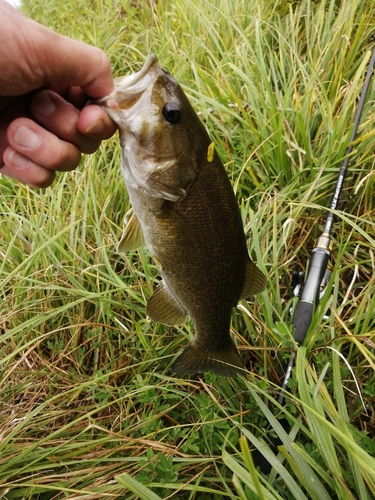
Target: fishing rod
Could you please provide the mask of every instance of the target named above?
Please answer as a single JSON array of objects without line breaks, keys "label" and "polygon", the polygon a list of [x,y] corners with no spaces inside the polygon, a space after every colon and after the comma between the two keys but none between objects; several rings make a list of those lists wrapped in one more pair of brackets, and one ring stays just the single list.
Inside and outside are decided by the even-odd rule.
[{"label": "fishing rod", "polygon": [[[373,70],[375,66],[375,47],[374,47],[368,67],[360,97],[355,115],[353,128],[339,172],[334,192],[323,232],[318,238],[312,252],[304,286],[299,294],[299,299],[294,314],[292,323],[294,331],[294,339],[296,344],[292,351],[284,374],[283,381],[276,401],[282,406],[285,402],[285,393],[292,371],[297,354],[297,346],[303,343],[310,327],[314,313],[327,287],[332,271],[328,266],[330,261],[332,246],[331,234],[335,217],[334,212],[337,208],[349,162],[352,157],[353,143],[356,137]],[[254,462],[264,474],[268,474],[272,467],[261,451],[257,449],[252,453]],[[270,447],[276,451],[281,442],[279,438],[270,438]],[[289,427],[287,420],[281,418],[280,422],[284,429]],[[299,291],[301,287],[299,283],[296,287]],[[302,273],[297,273],[300,279]]]},{"label": "fishing rod", "polygon": [[[334,211],[336,210],[340,197],[345,177],[351,157],[353,145],[356,136],[375,63],[375,47],[371,56],[362,90],[355,115],[353,129],[345,153],[345,157],[340,168],[334,192],[323,232],[318,238],[312,253],[305,283],[299,296],[299,299],[293,317],[294,339],[297,345],[301,345],[304,341],[310,327],[313,315],[328,284],[332,272],[328,267],[331,255],[332,247],[331,233],[335,218]],[[293,367],[297,352],[296,347],[292,351],[285,373],[282,386],[278,398],[278,403],[283,404],[285,397],[285,391],[292,372]]]}]

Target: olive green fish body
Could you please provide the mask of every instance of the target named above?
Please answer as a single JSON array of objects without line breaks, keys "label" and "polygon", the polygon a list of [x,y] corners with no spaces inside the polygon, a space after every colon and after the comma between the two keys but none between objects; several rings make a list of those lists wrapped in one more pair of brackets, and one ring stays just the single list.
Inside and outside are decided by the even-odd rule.
[{"label": "olive green fish body", "polygon": [[132,206],[127,226],[119,246],[120,250],[131,250],[145,243],[163,278],[147,305],[147,312],[153,320],[171,324],[183,323],[189,315],[195,327],[194,339],[172,366],[173,372],[192,374],[209,370],[219,374],[233,376],[243,367],[243,362],[230,336],[231,311],[242,296],[261,291],[265,286],[265,277],[249,258],[239,209],[229,179],[217,154],[208,154],[211,141],[203,125],[178,84],[154,59],[148,60],[142,70],[134,76],[130,86],[125,82],[123,94],[115,91],[112,102],[109,95],[106,110],[119,125],[123,152],[122,170]]},{"label": "olive green fish body", "polygon": [[[204,168],[196,182],[189,188],[189,196],[176,202],[153,200],[143,193],[129,193],[132,201],[133,209],[138,219],[144,235],[146,245],[157,264],[164,282],[161,289],[173,295],[183,311],[192,318],[195,328],[195,339],[192,343],[204,351],[204,367],[201,360],[197,368],[183,367],[183,356],[174,366],[174,370],[183,371],[205,371],[214,365],[218,365],[214,371],[226,374],[234,370],[226,364],[213,363],[212,359],[225,359],[225,353],[232,350],[231,364],[242,366],[241,360],[229,334],[232,308],[238,303],[242,293],[248,256],[240,215],[234,199],[231,186],[221,163],[217,160]],[[173,319],[169,322],[168,313],[159,313],[160,305],[157,295],[148,303],[148,312],[151,317],[165,323],[176,323]],[[138,202],[152,210],[146,212],[142,210],[138,211]],[[165,300],[165,292],[160,300]],[[207,194],[210,200],[207,204]]]}]

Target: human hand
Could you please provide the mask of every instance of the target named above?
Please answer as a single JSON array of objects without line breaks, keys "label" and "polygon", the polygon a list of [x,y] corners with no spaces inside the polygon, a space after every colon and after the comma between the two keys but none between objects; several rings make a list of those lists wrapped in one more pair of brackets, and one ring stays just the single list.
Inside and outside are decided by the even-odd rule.
[{"label": "human hand", "polygon": [[101,140],[109,138],[117,128],[102,108],[89,103],[90,97],[96,98],[104,96],[113,91],[113,80],[108,59],[102,51],[96,48],[60,35],[28,18],[4,2],[0,0],[0,16],[2,23],[0,37],[0,173],[34,187],[45,187],[51,184],[55,176],[55,171],[71,171],[78,165],[82,153],[92,153],[99,147]]}]

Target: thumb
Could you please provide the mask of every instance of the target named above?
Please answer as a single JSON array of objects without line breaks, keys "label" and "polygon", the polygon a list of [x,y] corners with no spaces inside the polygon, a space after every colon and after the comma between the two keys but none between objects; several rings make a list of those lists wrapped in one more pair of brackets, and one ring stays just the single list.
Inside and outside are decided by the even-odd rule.
[{"label": "thumb", "polygon": [[60,84],[80,87],[91,97],[102,97],[113,91],[113,80],[109,61],[104,52],[97,48],[59,34],[25,16],[2,0],[0,0],[0,12],[2,23],[0,34],[1,49],[0,54],[0,66],[2,70],[0,77],[1,88],[0,95],[7,96],[20,95],[51,84]]},{"label": "thumb", "polygon": [[54,39],[51,43],[47,43],[41,52],[47,60],[47,64],[43,67],[45,83],[57,83],[69,86],[78,86],[82,88],[87,95],[94,98],[101,97],[109,94],[114,90],[112,74],[109,59],[103,51],[90,45],[74,40],[51,31],[48,36]]}]

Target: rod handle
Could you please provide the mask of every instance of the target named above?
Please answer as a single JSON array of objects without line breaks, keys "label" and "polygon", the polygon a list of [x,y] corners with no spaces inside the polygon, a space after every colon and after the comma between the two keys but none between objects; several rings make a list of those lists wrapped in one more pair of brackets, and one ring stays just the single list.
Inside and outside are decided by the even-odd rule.
[{"label": "rod handle", "polygon": [[298,303],[296,307],[293,319],[294,334],[294,338],[298,343],[302,344],[305,338],[310,326],[313,314],[319,302],[319,293],[322,282],[325,275],[330,255],[330,251],[326,248],[315,247],[313,251],[305,284]]}]

